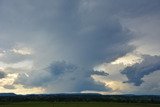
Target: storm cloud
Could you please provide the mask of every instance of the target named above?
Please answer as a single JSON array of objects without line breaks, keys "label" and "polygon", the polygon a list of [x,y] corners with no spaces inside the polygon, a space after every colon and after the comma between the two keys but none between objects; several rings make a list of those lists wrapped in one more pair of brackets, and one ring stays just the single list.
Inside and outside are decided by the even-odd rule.
[{"label": "storm cloud", "polygon": [[[28,79],[23,73],[19,75],[18,81],[27,87],[34,86],[48,86],[47,90],[55,92],[61,91],[62,92],[66,90],[68,92],[75,91],[79,92],[87,90],[104,90],[105,88],[104,84],[100,83],[97,84],[91,77],[92,74],[105,75],[107,74],[103,72],[93,72],[93,67],[97,64],[105,62],[109,62],[119,57],[123,56],[127,53],[132,51],[135,48],[128,43],[133,37],[132,33],[127,29],[123,27],[117,18],[107,14],[104,10],[98,9],[100,5],[88,7],[90,1],[81,1],[77,2],[73,1],[68,2],[56,1],[49,1],[42,6],[43,2],[39,4],[35,4],[32,1],[25,3],[26,9],[19,5],[18,7],[22,10],[16,9],[12,10],[16,12],[15,14],[19,11],[29,11],[29,13],[23,14],[22,17],[28,15],[32,18],[33,13],[35,21],[31,24],[32,20],[28,19],[22,23],[27,23],[27,28],[29,24],[34,25],[34,28],[38,27],[38,31],[41,30],[44,32],[44,35],[41,34],[36,36],[28,36],[28,38],[32,38],[32,43],[26,40],[24,43],[30,44],[35,52],[35,62],[35,66],[44,70],[36,71],[32,72]],[[51,63],[57,61],[63,61],[63,60],[67,63],[71,63],[74,65],[69,65],[61,63]],[[37,77],[38,73],[44,75]],[[39,13],[42,9],[42,7],[44,8],[40,15]],[[49,17],[44,11],[48,11]],[[20,4],[24,4],[24,2],[17,2]],[[49,6],[47,5],[48,3],[53,5]],[[21,15],[17,15],[16,17],[21,17]],[[32,6],[34,8],[26,8]],[[91,9],[96,11],[90,11]],[[18,20],[12,20],[16,22]],[[56,4],[56,6],[51,7]],[[19,26],[17,27],[21,26],[21,22]],[[33,27],[31,26],[29,30]],[[45,70],[44,68],[49,68]],[[48,67],[46,66],[51,65]],[[27,9],[33,9],[31,10]],[[34,54],[33,57],[34,60]]]},{"label": "storm cloud", "polygon": [[146,75],[148,75],[156,71],[160,70],[160,56],[155,56],[143,55],[143,61],[141,63],[137,63],[132,66],[125,68],[121,73],[127,76],[128,80],[128,81],[125,82],[132,83],[133,83],[137,86],[141,85],[143,81],[142,78]]},{"label": "storm cloud", "polygon": [[72,64],[69,64],[63,61],[61,62],[55,62],[53,63],[47,68],[42,72],[34,74],[29,74],[29,77],[26,77],[26,75],[19,75],[19,77],[17,81],[14,83],[16,84],[18,83],[23,84],[29,87],[33,87],[35,86],[40,87],[38,86],[44,87],[46,88],[46,92],[49,93],[56,92],[54,93],[65,92],[79,92],[87,90],[100,91],[106,91],[111,89],[105,87],[103,83],[97,82],[95,82],[91,76],[91,75],[96,74],[103,76],[106,76],[106,73],[102,72],[97,72],[92,70],[84,69],[78,67]]},{"label": "storm cloud", "polygon": [[[143,43],[139,37],[145,38],[145,41],[149,41],[143,33],[144,31],[154,32],[154,28],[149,30],[144,29],[149,25],[145,24],[141,27],[142,23],[146,23],[144,19],[149,18],[151,23],[155,18],[159,19],[160,0],[156,0],[152,1],[148,0],[106,0],[81,0],[77,1],[73,0],[14,0],[1,0],[0,3],[0,62],[0,69],[4,70],[7,74],[12,74],[14,78],[13,85],[21,85],[26,88],[42,87],[46,93],[71,92],[79,92],[91,90],[92,91],[112,91],[107,85],[92,78],[93,75],[107,77],[108,73],[101,71],[94,71],[93,68],[98,65],[104,63],[110,64],[112,66],[110,63],[124,56],[129,53],[134,53]],[[142,83],[144,76],[148,75],[153,72],[159,69],[159,56],[143,55],[143,62],[138,64],[139,63],[127,67],[123,65],[124,70],[121,73],[127,76],[128,80],[127,83],[134,83],[137,87]],[[147,47],[152,46],[148,49],[153,49],[156,43],[147,42]],[[159,38],[157,29],[153,41],[157,41]],[[14,88],[6,83],[4,88],[9,88],[14,90]],[[140,28],[144,28],[141,33],[138,32]],[[132,43],[138,39],[140,43]],[[0,78],[4,78],[3,74],[0,73]],[[110,77],[114,77],[110,71]],[[154,21],[153,25],[157,24]],[[137,27],[138,23],[140,27]],[[117,77],[118,79],[122,77]]]},{"label": "storm cloud", "polygon": [[[46,2],[42,1],[38,1],[38,5],[35,1],[22,1],[13,1],[15,2],[2,1],[3,6],[1,11],[2,15],[5,20],[2,20],[1,23],[3,26],[2,34],[6,36],[0,39],[5,42],[0,46],[6,47],[10,47],[17,43],[23,44],[33,48],[40,58],[36,60],[44,59],[49,62],[52,62],[52,60],[63,60],[78,64],[84,66],[92,66],[98,63],[105,61],[110,61],[124,55],[129,52],[132,51],[133,47],[129,46],[128,43],[131,39],[132,35],[127,29],[123,28],[119,21],[116,17],[113,17],[114,14],[108,15],[105,10],[106,5],[102,5],[102,8],[98,9],[101,4],[98,3],[94,6],[89,7],[92,2],[90,1],[72,1],[68,2],[64,1],[57,1],[59,0],[53,1],[49,0]],[[46,55],[40,53],[46,50]],[[5,8],[9,6],[11,9]],[[15,8],[15,4],[17,5]],[[8,44],[4,44],[7,42]]]}]

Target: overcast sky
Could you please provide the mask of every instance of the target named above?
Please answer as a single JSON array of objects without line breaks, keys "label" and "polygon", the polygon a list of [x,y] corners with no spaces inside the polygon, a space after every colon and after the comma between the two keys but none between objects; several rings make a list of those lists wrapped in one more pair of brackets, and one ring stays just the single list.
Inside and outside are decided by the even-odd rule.
[{"label": "overcast sky", "polygon": [[19,94],[42,93],[87,93],[116,94],[160,94],[160,44],[160,1],[158,0],[0,0],[0,92],[13,92]]}]

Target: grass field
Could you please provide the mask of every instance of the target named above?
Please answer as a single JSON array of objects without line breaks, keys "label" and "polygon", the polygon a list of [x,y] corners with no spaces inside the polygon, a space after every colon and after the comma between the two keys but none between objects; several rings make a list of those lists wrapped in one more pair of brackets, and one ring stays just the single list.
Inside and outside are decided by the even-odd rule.
[{"label": "grass field", "polygon": [[47,102],[22,102],[20,103],[12,103],[8,104],[6,103],[2,103],[1,102],[0,107],[160,107],[160,104],[144,104],[128,103],[116,103],[100,102],[92,102],[88,103],[84,102],[69,102],[65,103],[59,102],[55,103]]}]

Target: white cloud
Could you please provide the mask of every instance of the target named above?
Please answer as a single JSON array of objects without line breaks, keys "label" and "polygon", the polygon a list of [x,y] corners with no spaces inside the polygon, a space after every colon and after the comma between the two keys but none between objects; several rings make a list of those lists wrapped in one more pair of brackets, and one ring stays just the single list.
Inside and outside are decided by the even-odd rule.
[{"label": "white cloud", "polygon": [[14,72],[19,73],[20,73],[32,71],[34,67],[33,62],[34,61],[25,60],[17,63],[11,63],[7,64],[9,63],[0,62],[0,68],[1,70],[6,72],[7,73],[16,73]]},{"label": "white cloud", "polygon": [[8,85],[12,85],[17,77],[19,75],[16,73],[12,73],[14,74],[8,74],[7,77],[0,79],[0,86]]},{"label": "white cloud", "polygon": [[31,55],[33,53],[31,49],[29,48],[20,48],[22,49],[13,48],[11,51],[17,54],[26,55]]},{"label": "white cloud", "polygon": [[13,93],[25,95],[26,94],[41,94],[45,92],[45,89],[44,89],[40,87],[28,88],[24,88],[24,86],[20,84],[16,85],[14,85],[14,89],[7,89],[3,87],[0,86],[0,89],[2,93]]},{"label": "white cloud", "polygon": [[126,66],[131,66],[137,63],[140,63],[144,60],[142,59],[140,54],[138,55],[139,54],[135,54],[131,53],[133,54],[128,54],[115,60],[116,61],[111,62],[111,64],[122,64]]}]

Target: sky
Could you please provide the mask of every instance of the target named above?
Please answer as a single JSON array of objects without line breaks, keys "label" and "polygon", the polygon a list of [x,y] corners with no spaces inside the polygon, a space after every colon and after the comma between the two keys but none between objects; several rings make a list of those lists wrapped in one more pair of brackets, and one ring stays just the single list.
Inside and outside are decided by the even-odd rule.
[{"label": "sky", "polygon": [[89,93],[112,94],[136,94],[141,95],[145,94],[156,95],[160,95],[160,45],[160,1],[158,0],[0,0],[0,93],[6,93],[10,92],[18,94],[40,94],[45,93],[49,94],[58,93]]}]

